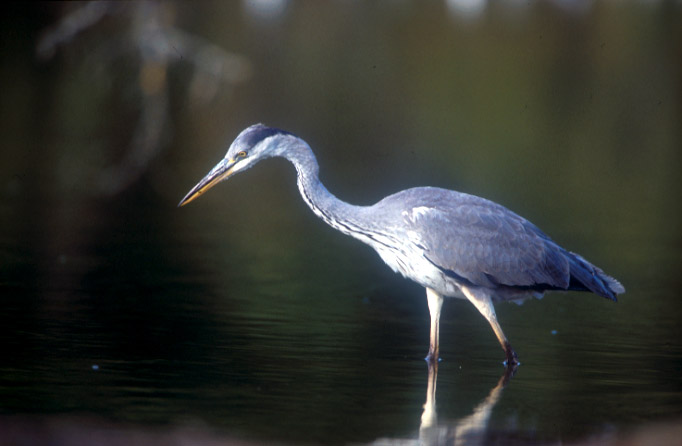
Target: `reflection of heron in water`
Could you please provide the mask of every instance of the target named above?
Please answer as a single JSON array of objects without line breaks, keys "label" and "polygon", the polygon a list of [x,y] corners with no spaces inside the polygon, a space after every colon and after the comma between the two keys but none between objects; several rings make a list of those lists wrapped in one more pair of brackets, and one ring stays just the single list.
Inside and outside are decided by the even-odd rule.
[{"label": "reflection of heron in water", "polygon": [[495,386],[491,390],[487,397],[473,409],[472,414],[468,416],[455,421],[450,421],[441,425],[438,424],[436,408],[436,388],[438,369],[438,362],[429,363],[429,370],[426,400],[420,426],[419,444],[426,445],[473,445],[484,444],[486,430],[492,410],[501,397],[502,391],[515,372],[516,367],[507,367]]},{"label": "reflection of heron in water", "polygon": [[393,270],[425,287],[431,316],[429,362],[438,361],[439,319],[444,296],[465,298],[472,302],[489,322],[505,352],[507,365],[517,365],[517,356],[503,332],[496,318],[493,301],[517,300],[532,295],[539,296],[548,290],[570,290],[589,291],[613,300],[625,290],[620,283],[578,255],[564,250],[530,222],[498,204],[482,198],[449,190],[429,187],[412,188],[389,196],[371,206],[355,206],[339,200],[324,187],[318,177],[318,164],[312,150],[306,142],[290,133],[258,124],[244,129],[231,145],[226,155],[180,202],[181,206],[191,201],[219,182],[254,165],[262,159],[279,156],[291,161],[297,170],[298,186],[304,200],[320,218],[333,227],[371,246]]},{"label": "reflection of heron in water", "polygon": [[373,446],[439,446],[443,445],[462,446],[473,446],[486,444],[488,423],[493,409],[500,399],[503,390],[516,371],[516,366],[506,367],[503,374],[487,396],[473,409],[471,414],[463,418],[439,422],[436,407],[436,395],[438,368],[438,361],[428,363],[428,379],[426,397],[421,418],[418,438],[380,438],[369,444]]}]

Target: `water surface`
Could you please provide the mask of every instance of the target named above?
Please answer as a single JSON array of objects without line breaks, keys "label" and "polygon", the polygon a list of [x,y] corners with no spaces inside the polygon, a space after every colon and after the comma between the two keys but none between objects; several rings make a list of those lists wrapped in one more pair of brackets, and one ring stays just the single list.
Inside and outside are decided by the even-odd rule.
[{"label": "water surface", "polygon": [[[380,439],[418,439],[428,384],[428,370],[423,360],[428,346],[428,314],[423,290],[386,271],[375,253],[332,231],[320,230],[299,255],[277,257],[257,252],[229,259],[236,249],[218,230],[208,247],[198,234],[215,221],[192,221],[191,208],[176,235],[139,238],[139,225],[112,221],[109,234],[91,243],[89,257],[57,252],[37,274],[47,279],[4,285],[3,342],[9,352],[2,365],[4,413],[44,415],[92,415],[127,424],[171,426],[200,421],[215,429],[260,441],[275,440],[296,443],[362,443]],[[657,308],[674,308],[674,293],[659,288],[653,306],[642,278],[624,276],[628,291],[617,305],[593,295],[557,293],[521,305],[498,305],[498,316],[523,363],[490,407],[480,435],[529,443],[577,440],[663,419],[680,411],[680,342],[676,334],[678,314],[657,312]],[[486,321],[465,301],[447,300],[442,318],[442,354],[435,397],[438,426],[452,429],[484,403],[503,375],[502,353]],[[171,207],[159,211],[171,218],[181,212]],[[176,253],[162,263],[158,252]],[[144,216],[145,209],[133,207],[129,212]],[[678,252],[666,252],[673,260]]]}]

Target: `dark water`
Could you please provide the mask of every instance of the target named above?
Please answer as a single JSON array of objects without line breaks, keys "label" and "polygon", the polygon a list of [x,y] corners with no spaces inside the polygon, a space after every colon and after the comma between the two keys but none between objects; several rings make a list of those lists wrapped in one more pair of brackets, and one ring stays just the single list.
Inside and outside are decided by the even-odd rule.
[{"label": "dark water", "polygon": [[[269,249],[283,250],[281,241],[272,238],[269,248],[237,255],[239,243],[232,244],[220,227],[224,214],[219,211],[213,220],[194,219],[195,208],[148,209],[143,199],[135,198],[106,213],[112,217],[99,235],[85,235],[88,254],[65,250],[47,254],[39,270],[18,244],[5,239],[5,252],[14,253],[14,274],[3,286],[2,341],[7,353],[2,364],[2,412],[30,416],[91,416],[141,426],[180,426],[197,423],[240,437],[266,441],[339,444],[377,439],[418,439],[428,384],[427,366],[423,360],[428,344],[428,315],[423,290],[388,272],[372,251],[321,226],[299,253],[272,254]],[[624,272],[619,276],[629,289],[618,304],[587,294],[555,294],[522,305],[498,305],[498,317],[520,355],[522,364],[504,389],[495,387],[503,376],[502,353],[485,320],[465,301],[447,301],[442,319],[442,357],[435,396],[438,428],[422,429],[422,440],[431,435],[454,439],[458,432],[489,440],[515,441],[521,444],[576,440],[622,432],[655,421],[674,419],[680,411],[682,366],[676,295],[654,275],[647,278]],[[174,233],[161,235],[149,224],[151,212],[179,221]],[[663,245],[649,261],[659,264],[680,260],[677,248]],[[591,249],[597,252],[609,249],[595,242]]]},{"label": "dark water", "polygon": [[[3,144],[0,168],[0,346],[0,444],[177,444],[185,440],[202,444],[280,443],[291,444],[541,444],[577,441],[614,441],[646,433],[646,442],[678,442],[682,413],[681,196],[680,155],[680,9],[672,3],[572,8],[549,2],[515,10],[492,5],[479,18],[446,14],[445,4],[300,2],[271,17],[235,2],[199,5],[143,2],[87,14],[105,14],[74,36],[55,25],[80,5],[48,4],[3,6],[0,123]],[[523,362],[513,377],[504,376],[503,354],[488,324],[467,301],[446,301],[441,320],[441,360],[436,374],[425,365],[429,319],[424,290],[392,273],[370,249],[324,226],[299,198],[292,168],[282,161],[268,161],[178,210],[176,203],[223,155],[226,145],[242,128],[260,120],[301,134],[318,154],[323,182],[341,198],[363,205],[411,185],[436,185],[486,196],[529,218],[568,249],[578,252],[623,282],[627,290],[618,303],[583,293],[553,293],[538,301],[497,305],[497,316]],[[227,72],[201,62],[224,61]],[[57,46],[51,58],[46,41]]]}]

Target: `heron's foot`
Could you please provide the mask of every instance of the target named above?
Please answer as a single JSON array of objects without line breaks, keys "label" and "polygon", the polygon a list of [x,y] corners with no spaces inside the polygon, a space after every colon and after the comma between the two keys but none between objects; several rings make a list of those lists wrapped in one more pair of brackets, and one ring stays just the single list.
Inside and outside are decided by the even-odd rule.
[{"label": "heron's foot", "polygon": [[441,361],[441,359],[438,355],[438,353],[435,353],[431,351],[429,351],[429,352],[425,358],[424,358],[427,363],[431,364],[436,363]]},{"label": "heron's foot", "polygon": [[505,366],[509,368],[516,367],[521,364],[519,363],[518,357],[516,353],[513,349],[510,344],[507,343],[504,348],[506,356],[506,360],[504,363]]}]

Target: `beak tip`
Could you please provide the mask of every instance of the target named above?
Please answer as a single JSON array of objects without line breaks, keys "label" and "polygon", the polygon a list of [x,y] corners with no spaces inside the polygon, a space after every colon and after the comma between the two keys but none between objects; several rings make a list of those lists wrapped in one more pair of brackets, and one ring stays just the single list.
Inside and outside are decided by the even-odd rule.
[{"label": "beak tip", "polygon": [[216,184],[229,176],[232,171],[232,164],[225,165],[225,162],[221,162],[205,177],[178,203],[177,208],[181,207],[189,203],[200,196],[207,190],[211,188]]},{"label": "beak tip", "polygon": [[200,195],[200,192],[195,192],[187,195],[178,203],[177,207],[179,208],[184,206],[195,199],[196,197]]}]

